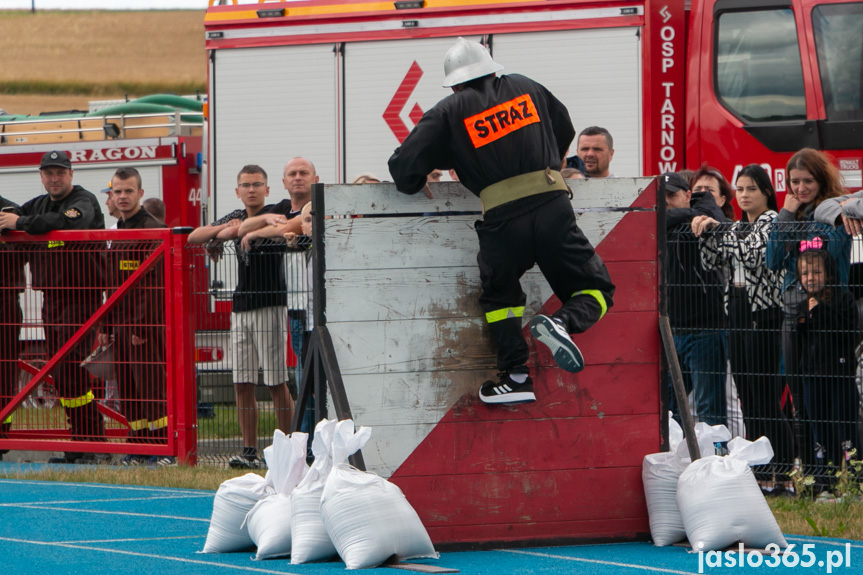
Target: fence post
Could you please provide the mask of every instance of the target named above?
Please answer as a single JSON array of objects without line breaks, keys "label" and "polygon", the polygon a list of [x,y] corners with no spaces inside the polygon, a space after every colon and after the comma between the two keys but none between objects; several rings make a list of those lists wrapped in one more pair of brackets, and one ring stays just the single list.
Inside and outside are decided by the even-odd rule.
[{"label": "fence post", "polygon": [[172,259],[170,279],[165,285],[170,291],[168,295],[172,304],[169,308],[170,315],[166,316],[168,326],[173,332],[173,337],[168,340],[174,357],[173,370],[170,376],[169,384],[173,390],[175,413],[175,432],[178,459],[181,464],[195,465],[197,460],[197,390],[195,368],[195,359],[192,324],[191,285],[191,259],[186,246],[188,235],[193,229],[189,227],[177,227],[172,229],[171,242]]}]

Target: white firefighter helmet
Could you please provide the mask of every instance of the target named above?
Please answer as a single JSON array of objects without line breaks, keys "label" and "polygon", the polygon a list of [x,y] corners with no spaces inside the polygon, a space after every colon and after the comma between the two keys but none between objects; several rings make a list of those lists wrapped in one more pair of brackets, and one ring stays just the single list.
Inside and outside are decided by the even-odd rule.
[{"label": "white firefighter helmet", "polygon": [[445,80],[442,87],[450,87],[503,70],[503,66],[494,61],[486,48],[478,42],[468,41],[460,36],[454,46],[450,48],[446,54],[444,62]]}]

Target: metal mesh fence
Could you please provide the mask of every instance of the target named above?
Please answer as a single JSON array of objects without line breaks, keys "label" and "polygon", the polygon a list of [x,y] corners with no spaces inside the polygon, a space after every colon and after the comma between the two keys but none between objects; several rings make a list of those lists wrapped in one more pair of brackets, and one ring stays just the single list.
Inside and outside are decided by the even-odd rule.
[{"label": "metal mesh fence", "polygon": [[[861,439],[861,314],[857,309],[863,306],[863,241],[821,224],[781,223],[765,226],[736,223],[721,225],[696,238],[686,224],[668,232],[665,265],[668,313],[691,410],[698,421],[727,425],[733,434],[753,440],[761,436],[769,437],[775,453],[772,463],[753,468],[757,477],[767,489],[789,482],[793,470],[814,478],[816,491],[833,486],[837,474],[855,454]],[[673,393],[667,392],[671,411],[678,413]]]},{"label": "metal mesh fence", "polygon": [[[302,369],[304,343],[311,329],[311,260],[307,238],[301,237],[300,245],[288,247],[284,241],[258,239],[246,248],[239,242],[212,241],[207,244],[186,246],[191,254],[193,319],[195,334],[198,398],[198,461],[204,464],[258,467],[263,465],[260,457],[264,448],[272,443],[274,429],[289,433]],[[299,430],[308,432],[314,418],[308,409]]]},{"label": "metal mesh fence", "polygon": [[97,241],[68,236],[39,242],[20,234],[0,244],[0,308],[0,411],[0,440],[6,448],[66,451],[67,458],[86,453],[109,453],[146,456],[170,453],[169,417],[174,415],[169,405],[165,300],[166,231],[131,240],[128,233],[120,239],[104,240],[106,232],[94,232]]}]

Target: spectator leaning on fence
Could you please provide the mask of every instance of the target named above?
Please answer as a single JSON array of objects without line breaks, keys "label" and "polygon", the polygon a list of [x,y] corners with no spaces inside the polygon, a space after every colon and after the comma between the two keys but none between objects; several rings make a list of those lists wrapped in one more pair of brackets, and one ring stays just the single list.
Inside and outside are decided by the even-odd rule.
[{"label": "spectator leaning on fence", "polygon": [[[668,263],[668,306],[669,320],[674,332],[674,341],[686,390],[693,393],[698,419],[711,425],[726,424],[726,407],[725,388],[727,356],[722,305],[722,277],[718,271],[704,269],[698,244],[689,227],[694,217],[707,216],[720,223],[727,222],[710,191],[691,193],[689,182],[677,173],[662,174],[667,209]],[[680,418],[678,407],[669,383],[669,405],[676,419]]]},{"label": "spectator leaning on fence", "polygon": [[[297,157],[290,160],[285,166],[283,172],[283,186],[290,196],[290,211],[286,214],[277,210],[244,221],[238,233],[246,246],[254,238],[277,238],[281,240],[286,233],[301,234],[301,228],[298,216],[302,208],[311,201],[312,186],[320,181],[313,163],[305,158]],[[302,344],[306,314],[305,310],[295,309],[292,305],[288,310],[292,348],[297,358],[298,364],[296,380],[300,380],[302,376],[301,370],[303,351]],[[311,420],[311,410],[306,410],[308,418],[303,424],[303,431],[311,431],[313,427]],[[295,278],[305,273],[300,270],[286,269],[285,274]]]},{"label": "spectator leaning on fence", "polygon": [[815,221],[814,214],[819,205],[827,199],[842,196],[843,192],[839,171],[822,152],[809,148],[804,148],[793,155],[786,166],[786,177],[789,184],[789,190],[782,208],[769,236],[767,248],[767,266],[774,271],[785,271],[782,285],[784,317],[782,335],[783,360],[796,410],[802,405],[802,387],[797,376],[799,361],[796,355],[794,339],[797,323],[797,313],[801,303],[807,300],[806,293],[798,282],[796,261],[799,253],[800,242],[818,236],[824,243],[824,247],[834,260],[837,280],[840,286],[847,286],[850,262],[850,237],[845,231]]},{"label": "spectator leaning on fence", "polygon": [[[167,414],[167,371],[166,362],[164,273],[161,268],[164,264],[160,261],[143,276],[137,286],[128,291],[113,310],[107,323],[113,326],[115,370],[123,414],[131,426],[126,440],[130,443],[153,443],[166,444],[168,423]],[[113,175],[111,185],[111,196],[119,215],[118,230],[165,228],[165,223],[143,209],[141,201],[144,194],[140,173],[135,168],[120,168]],[[128,280],[155,248],[153,242],[146,240],[117,240],[108,253],[109,271],[113,286],[118,287]],[[176,465],[173,456],[147,456],[129,454],[120,461],[124,465],[146,464],[153,466]]]},{"label": "spectator leaning on fence", "polygon": [[[34,289],[43,291],[42,317],[48,354],[53,357],[95,312],[101,304],[103,280],[103,264],[100,257],[103,249],[92,245],[55,240],[48,242],[28,254]],[[21,216],[11,213],[0,213],[0,229],[16,229],[35,235],[61,230],[104,229],[104,219],[97,199],[92,193],[72,183],[73,169],[68,155],[60,150],[44,153],[40,165],[40,178],[48,195],[40,195],[21,206]],[[84,336],[53,372],[54,381],[69,424],[72,439],[78,441],[105,441],[103,418],[98,411],[88,372],[79,365],[89,352],[94,339],[88,335]],[[63,457],[48,460],[53,463],[95,463],[107,461],[110,457],[105,454],[66,452]]]},{"label": "spectator leaning on fence", "polygon": [[297,249],[297,254],[304,267],[304,276],[301,288],[291,296],[299,299],[299,303],[306,312],[306,321],[304,337],[304,341],[308,341],[313,325],[313,302],[312,298],[313,274],[313,264],[311,254],[311,243],[313,220],[311,212],[312,204],[308,202],[302,209],[300,217],[302,234],[298,235],[291,232],[285,233],[284,236],[289,248]]},{"label": "spectator leaning on fence", "polygon": [[236,193],[245,207],[235,210],[206,227],[199,228],[189,235],[189,243],[206,243],[215,241],[234,240],[238,265],[237,284],[232,298],[231,333],[233,371],[239,423],[243,440],[243,452],[229,461],[231,467],[241,469],[264,468],[265,464],[258,456],[257,447],[258,406],[254,393],[258,379],[259,367],[263,368],[263,377],[273,401],[278,428],[288,434],[293,413],[293,403],[287,386],[288,376],[285,354],[286,349],[287,293],[284,278],[284,241],[270,239],[259,241],[253,238],[248,242],[241,242],[239,235],[242,222],[265,213],[286,221],[296,215],[291,209],[291,200],[283,200],[277,204],[265,206],[269,191],[266,172],[258,165],[246,165],[238,173]]},{"label": "spectator leaning on fence", "polygon": [[847,234],[853,237],[861,235],[863,231],[863,190],[852,194],[825,199],[815,210],[814,217],[817,222],[837,227],[844,226]]},{"label": "spectator leaning on fence", "polygon": [[[725,280],[724,305],[728,321],[728,351],[735,384],[740,395],[747,437],[752,440],[762,436],[769,437],[775,453],[774,462],[791,464],[794,458],[791,429],[780,407],[784,383],[779,377],[781,358],[781,339],[778,335],[782,325],[781,284],[784,271],[774,272],[765,266],[767,238],[778,211],[775,192],[766,171],[758,164],[749,164],[739,172],[736,182],[736,198],[742,212],[741,219],[730,226],[721,226],[717,220],[703,214],[692,219],[691,229],[700,242],[702,262],[706,270],[720,269]],[[773,474],[760,466],[755,469],[757,478],[767,480]]]}]

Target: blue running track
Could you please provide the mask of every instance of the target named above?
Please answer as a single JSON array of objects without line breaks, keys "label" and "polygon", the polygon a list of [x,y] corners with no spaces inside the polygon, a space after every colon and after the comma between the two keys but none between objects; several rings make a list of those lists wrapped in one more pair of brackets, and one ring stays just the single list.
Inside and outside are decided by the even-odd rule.
[{"label": "blue running track", "polygon": [[[90,575],[117,574],[202,575],[256,573],[311,575],[332,575],[345,572],[344,563],[336,562],[291,566],[288,560],[252,561],[252,553],[202,554],[214,497],[213,491],[93,484],[60,483],[29,480],[0,480],[0,575]],[[422,560],[416,562],[457,569],[464,575],[506,575],[513,574],[550,575],[574,574],[585,575],[634,575],[699,573],[699,556],[681,547],[657,548],[646,542],[616,544],[443,553],[438,561]],[[827,557],[843,564],[832,568],[832,573],[851,574],[863,573],[863,542],[796,536],[788,537],[800,553],[804,544],[813,544],[814,563],[811,567],[725,566],[726,558],[721,557],[721,568],[702,563],[701,572],[719,574],[760,573],[828,573]],[[386,567],[362,572],[369,575],[411,573]],[[0,469],[9,469],[11,464],[0,463]]]}]

